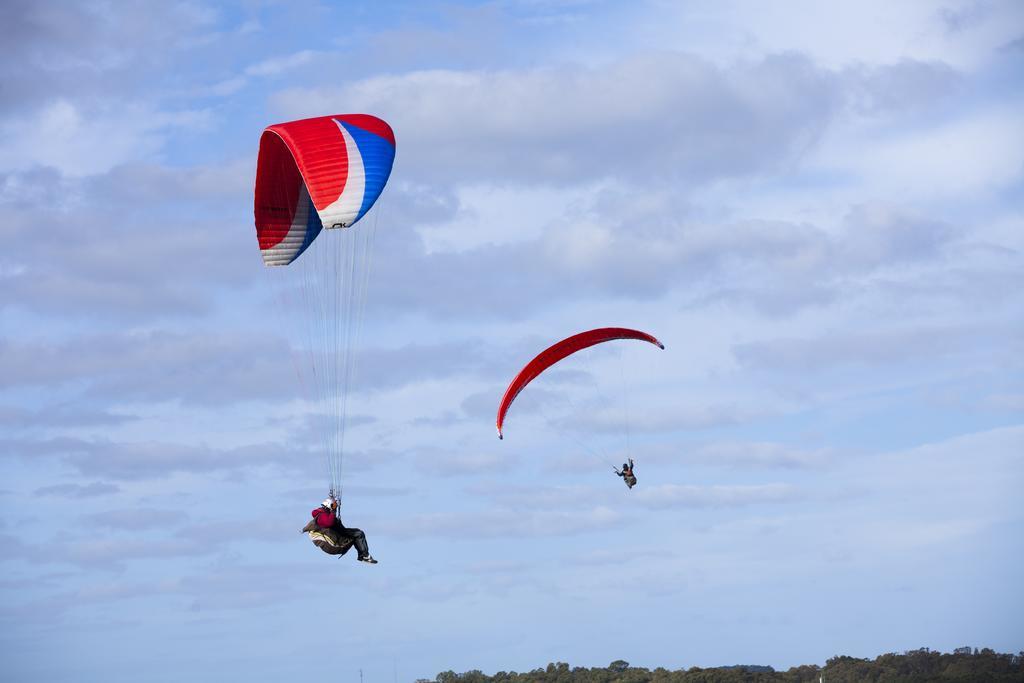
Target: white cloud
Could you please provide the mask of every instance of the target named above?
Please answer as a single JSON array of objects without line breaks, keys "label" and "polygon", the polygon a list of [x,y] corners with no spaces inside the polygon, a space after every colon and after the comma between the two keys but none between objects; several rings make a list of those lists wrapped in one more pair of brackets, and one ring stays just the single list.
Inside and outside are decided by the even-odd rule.
[{"label": "white cloud", "polygon": [[836,453],[830,448],[807,449],[790,444],[770,442],[722,442],[704,444],[687,454],[687,462],[742,468],[753,467],[799,469],[811,468],[820,469],[836,457]]},{"label": "white cloud", "polygon": [[426,535],[449,538],[527,538],[567,536],[605,531],[623,523],[623,517],[620,513],[604,506],[594,506],[571,511],[550,511],[490,510],[463,513],[449,512],[416,515],[383,521],[378,527],[381,532],[403,538]]},{"label": "white cloud", "polygon": [[18,459],[51,458],[64,462],[84,475],[122,481],[166,478],[175,473],[236,472],[267,466],[296,470],[309,469],[312,459],[295,458],[296,447],[285,448],[278,444],[264,444],[239,446],[223,449],[164,441],[122,443],[103,438],[90,439],[62,437],[45,439],[6,439],[0,443],[0,451],[8,462]]},{"label": "white cloud", "polygon": [[86,109],[67,100],[58,99],[27,116],[0,122],[0,133],[5,139],[0,158],[0,171],[23,170],[38,166],[51,166],[71,175],[84,175],[102,173],[123,162],[156,159],[162,151],[168,136],[179,130],[201,127],[208,121],[208,115],[201,110],[169,112],[155,110],[147,105],[129,104]]},{"label": "white cloud", "polygon": [[1011,109],[999,108],[927,126],[916,126],[911,130],[899,128],[895,130],[855,124],[844,130],[833,131],[807,162],[819,170],[855,174],[853,183],[861,197],[887,200],[898,196],[903,201],[925,205],[930,201],[975,201],[1005,190],[1019,182],[1024,171],[1024,133],[1019,123],[1023,114],[1019,106]]},{"label": "white cloud", "polygon": [[730,507],[771,503],[795,503],[807,496],[793,485],[777,483],[758,485],[730,485],[708,486],[665,484],[639,488],[633,492],[643,505],[655,508],[670,508],[674,507],[691,508],[714,507]]},{"label": "white cloud", "polygon": [[722,64],[784,50],[796,50],[812,56],[818,63],[836,68],[859,62],[878,64],[908,58],[920,60],[944,60],[966,69],[990,59],[993,50],[1017,37],[1021,20],[1020,5],[1012,0],[978,3],[967,0],[948,0],[942,3],[892,3],[881,0],[822,3],[800,0],[779,6],[736,1],[691,5],[662,0],[650,3],[637,21],[625,26],[623,39],[634,48],[653,44],[669,47],[682,45]]},{"label": "white cloud", "polygon": [[753,64],[723,70],[688,54],[661,53],[636,56],[599,68],[568,66],[527,70],[473,71],[434,70],[365,79],[347,86],[285,90],[273,98],[283,116],[296,118],[317,112],[356,108],[383,116],[398,130],[399,162],[405,173],[421,179],[499,180],[510,179],[530,184],[616,177],[702,179],[773,169],[799,152],[826,125],[835,102],[834,83],[807,60],[795,55],[775,56]]},{"label": "white cloud", "polygon": [[307,64],[318,54],[311,50],[303,50],[285,56],[268,59],[252,65],[246,68],[244,73],[249,76],[264,77],[270,77],[277,76],[288,71]]},{"label": "white cloud", "polygon": [[[984,340],[987,347],[995,343],[1014,343],[1013,337],[1005,337],[997,331],[986,330],[983,336],[976,325],[938,326],[926,326],[919,323],[901,328],[891,324],[883,330],[858,332],[850,331],[804,339],[783,339],[738,345],[734,350],[741,365],[751,369],[759,369],[771,372],[822,372],[845,366],[862,368],[904,366],[904,371],[909,371],[910,367],[929,366],[937,359],[968,356],[978,351],[979,340]],[[1013,334],[1008,327],[1003,333]]]},{"label": "white cloud", "polygon": [[442,221],[420,220],[417,231],[423,239],[426,253],[467,251],[488,245],[514,244],[536,241],[559,220],[554,217],[567,213],[574,206],[592,201],[593,196],[601,191],[603,185],[561,188],[538,186],[515,186],[487,184],[460,184],[454,189],[457,208],[455,214]]},{"label": "white cloud", "polygon": [[904,556],[909,548],[947,553],[1019,517],[1013,502],[1024,479],[1024,426],[1012,425],[1007,427],[967,433],[901,450],[881,450],[867,457],[851,458],[823,492],[830,500],[839,501],[845,497],[842,491],[859,490],[859,496],[845,499],[833,524],[840,532],[826,544],[869,549],[880,556]]}]

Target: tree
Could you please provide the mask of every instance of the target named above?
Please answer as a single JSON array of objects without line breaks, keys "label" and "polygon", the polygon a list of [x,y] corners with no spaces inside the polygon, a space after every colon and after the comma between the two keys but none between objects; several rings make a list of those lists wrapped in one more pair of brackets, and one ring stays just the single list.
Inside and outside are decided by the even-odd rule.
[{"label": "tree", "polygon": [[619,659],[614,661],[609,664],[608,669],[614,672],[619,673],[623,673],[629,668],[629,664],[627,661]]}]

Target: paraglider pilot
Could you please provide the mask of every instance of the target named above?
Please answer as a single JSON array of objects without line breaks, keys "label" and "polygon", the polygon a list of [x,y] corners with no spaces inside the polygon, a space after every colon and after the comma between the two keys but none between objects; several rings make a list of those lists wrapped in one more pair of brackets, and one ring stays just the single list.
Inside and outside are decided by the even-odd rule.
[{"label": "paraglider pilot", "polygon": [[630,457],[628,464],[623,463],[621,470],[615,469],[616,474],[624,479],[624,482],[627,486],[630,489],[638,483],[634,475],[633,470],[634,463]]},{"label": "paraglider pilot", "polygon": [[339,537],[351,539],[358,552],[357,560],[371,564],[378,563],[369,553],[364,532],[357,528],[349,528],[344,526],[336,513],[341,504],[332,494],[316,509],[312,510],[312,516],[319,528],[330,529]]}]

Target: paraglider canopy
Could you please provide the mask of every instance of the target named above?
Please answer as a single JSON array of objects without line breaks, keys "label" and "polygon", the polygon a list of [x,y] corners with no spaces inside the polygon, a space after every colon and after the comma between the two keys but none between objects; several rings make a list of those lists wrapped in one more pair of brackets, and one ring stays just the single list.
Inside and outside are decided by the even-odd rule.
[{"label": "paraglider canopy", "polygon": [[[367,114],[339,114],[268,125],[260,137],[254,194],[254,212],[257,241],[264,265],[282,267],[268,269],[267,279],[275,281],[277,299],[266,308],[279,315],[280,331],[290,338],[289,350],[295,355],[294,368],[308,403],[324,417],[314,431],[321,439],[332,494],[341,495],[349,394],[355,382],[361,323],[369,287],[373,245],[380,211],[374,211],[371,220],[363,220],[380,198],[392,170],[396,148],[394,132],[385,121]],[[334,234],[320,236],[325,229]]]},{"label": "paraglider canopy", "polygon": [[654,337],[646,333],[633,329],[617,327],[609,327],[591,330],[577,334],[560,341],[544,350],[522,368],[509,384],[498,407],[496,425],[499,438],[503,439],[503,424],[507,411],[520,392],[534,379],[548,368],[569,356],[586,348],[605,342],[622,339],[633,339],[648,342],[664,350],[664,345]]},{"label": "paraglider canopy", "polygon": [[288,265],[307,249],[323,228],[348,228],[364,216],[380,195],[391,172],[395,153],[395,136],[389,125],[381,119],[365,114],[348,114],[312,118],[272,125],[265,129],[260,141],[255,190],[255,221],[260,250],[266,265]]}]

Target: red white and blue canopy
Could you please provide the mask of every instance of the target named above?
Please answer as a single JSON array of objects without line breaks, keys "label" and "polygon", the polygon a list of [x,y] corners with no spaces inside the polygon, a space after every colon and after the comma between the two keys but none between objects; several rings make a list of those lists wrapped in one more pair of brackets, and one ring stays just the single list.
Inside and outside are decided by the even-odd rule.
[{"label": "red white and blue canopy", "polygon": [[319,117],[272,125],[266,128],[261,137],[257,167],[254,208],[257,237],[265,265],[287,265],[300,256],[324,228],[349,228],[365,215],[380,195],[390,175],[395,155],[395,138],[391,127],[381,119],[365,114],[347,114]]}]

